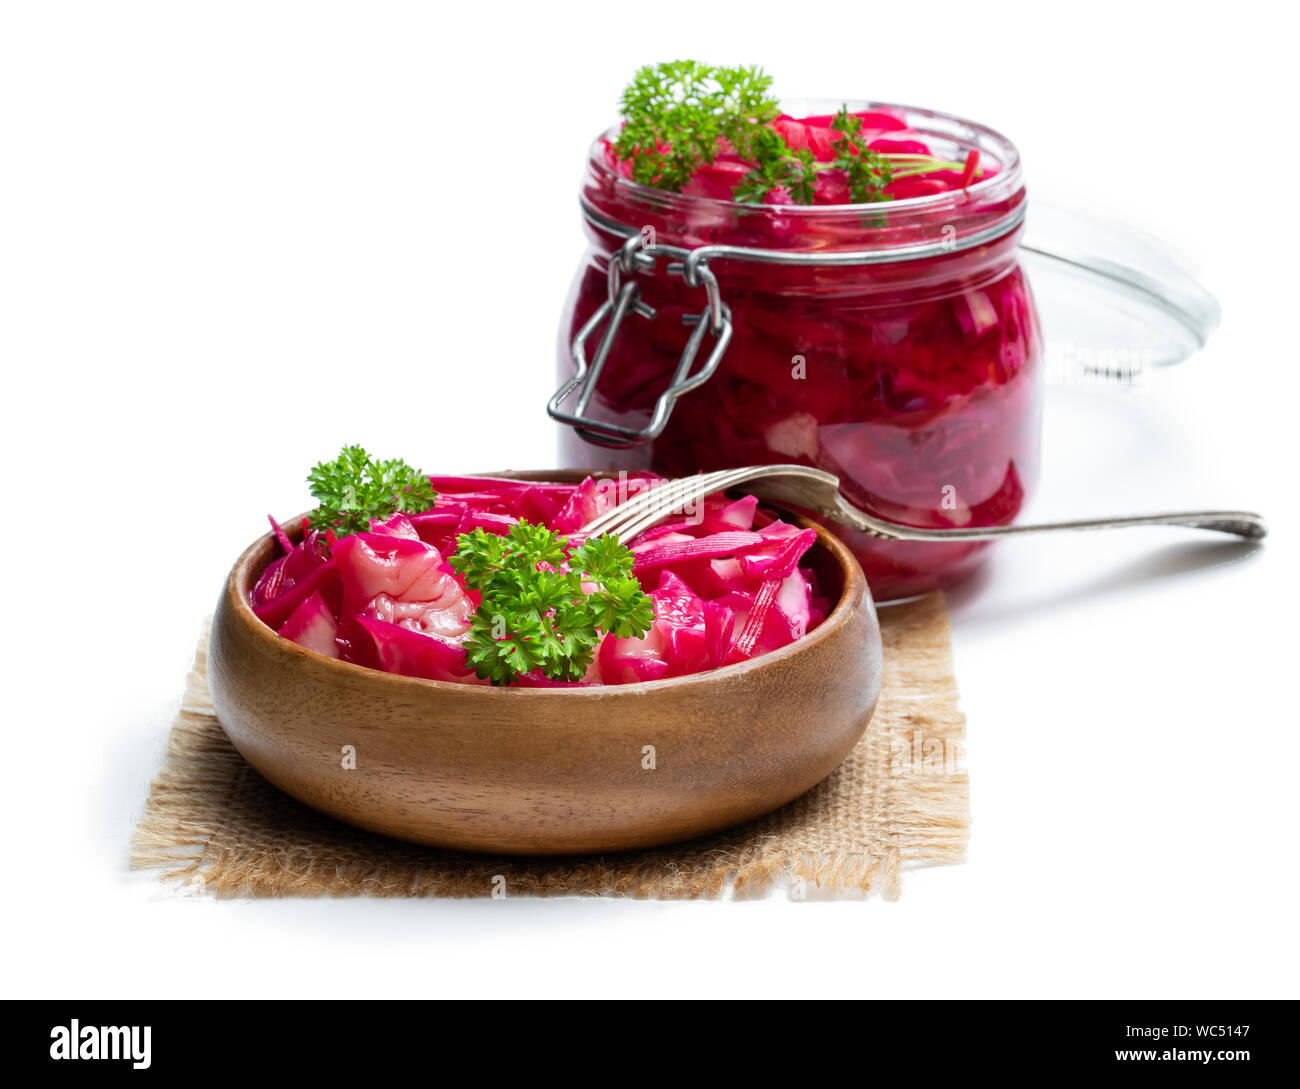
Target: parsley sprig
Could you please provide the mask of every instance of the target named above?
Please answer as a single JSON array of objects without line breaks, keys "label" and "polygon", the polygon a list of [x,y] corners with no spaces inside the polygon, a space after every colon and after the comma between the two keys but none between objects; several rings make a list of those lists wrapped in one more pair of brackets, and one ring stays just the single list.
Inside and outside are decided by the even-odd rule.
[{"label": "parsley sprig", "polygon": [[734,186],[733,195],[737,201],[749,203],[762,203],[767,194],[779,188],[785,189],[796,204],[812,204],[818,168],[813,152],[807,148],[796,150],[790,148],[784,139],[774,128],[765,127],[754,138],[752,159],[756,165]]},{"label": "parsley sprig", "polygon": [[358,444],[344,447],[336,460],[318,463],[310,472],[307,479],[312,493],[320,505],[308,518],[312,528],[329,529],[340,537],[367,530],[372,519],[383,520],[398,512],[418,512],[432,508],[437,496],[429,478],[400,459],[376,461]]},{"label": "parsley sprig", "polygon": [[831,170],[843,171],[853,203],[871,203],[893,199],[884,190],[893,179],[944,170],[961,170],[963,165],[924,155],[884,153],[871,150],[861,130],[863,121],[843,106],[830,125],[836,133],[834,160],[819,163],[810,148],[792,149],[772,123],[781,114],[779,103],[770,92],[772,80],[760,67],[717,67],[686,59],[641,67],[621,96],[620,110],[624,125],[613,146],[620,159],[631,161],[633,181],[679,193],[700,167],[714,162],[718,154],[726,148],[754,165],[733,188],[734,200],[761,204],[772,191],[784,190],[795,204],[812,205],[819,172]]},{"label": "parsley sprig", "polygon": [[[465,647],[467,659],[478,675],[496,685],[506,684],[517,675],[538,671],[551,679],[571,681],[582,679],[605,633],[626,637],[645,635],[653,620],[653,605],[633,574],[634,555],[612,535],[596,536],[566,553],[568,539],[544,527],[522,520],[505,535],[490,534],[480,529],[458,536],[456,551],[448,560],[470,588],[482,594]],[[592,584],[592,593],[586,593],[582,583]]]},{"label": "parsley sprig", "polygon": [[768,93],[772,80],[758,67],[722,68],[687,60],[642,66],[623,93],[620,107],[625,123],[615,146],[620,158],[631,160],[633,180],[678,192],[703,163],[713,163],[722,141],[742,156],[750,157],[754,139],[767,129],[765,123],[779,115],[779,105]]},{"label": "parsley sprig", "polygon": [[832,144],[837,156],[829,165],[844,172],[848,185],[851,200],[855,203],[868,203],[891,199],[883,191],[893,178],[893,168],[885,156],[870,149],[861,132],[863,120],[850,112],[845,104],[831,122],[831,128],[839,134]]}]

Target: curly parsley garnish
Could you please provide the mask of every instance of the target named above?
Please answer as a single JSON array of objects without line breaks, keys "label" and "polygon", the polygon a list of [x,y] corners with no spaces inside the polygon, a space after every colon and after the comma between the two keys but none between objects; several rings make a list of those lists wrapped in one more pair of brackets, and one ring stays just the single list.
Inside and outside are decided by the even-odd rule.
[{"label": "curly parsley garnish", "polygon": [[[569,540],[540,525],[521,520],[504,536],[478,530],[458,536],[456,551],[448,560],[469,588],[482,594],[465,648],[468,661],[478,676],[501,686],[516,676],[535,671],[555,680],[576,681],[583,677],[605,633],[627,638],[646,634],[654,618],[653,605],[633,573],[634,555],[611,534],[593,538],[565,553]],[[584,591],[583,582],[593,585],[591,594]]]},{"label": "curly parsley garnish", "polygon": [[795,204],[813,204],[818,167],[813,152],[806,148],[797,151],[790,148],[782,136],[774,128],[764,127],[754,138],[752,159],[756,165],[734,186],[733,195],[737,201],[761,204],[768,193],[777,189],[785,189]]},{"label": "curly parsley garnish", "polygon": [[746,158],[755,152],[753,142],[765,132],[776,133],[764,124],[780,115],[778,103],[768,93],[772,80],[758,67],[722,68],[687,60],[643,66],[622,94],[620,109],[625,124],[615,146],[620,158],[631,160],[634,181],[679,192],[701,165],[714,162],[721,141]]},{"label": "curly parsley garnish", "polygon": [[340,537],[367,530],[372,519],[383,520],[398,512],[416,513],[433,507],[437,495],[429,478],[400,459],[376,461],[359,445],[345,446],[335,461],[318,463],[310,472],[307,479],[312,493],[320,506],[308,517],[311,527],[331,530]]},{"label": "curly parsley garnish", "polygon": [[679,193],[700,167],[713,163],[720,152],[727,149],[754,165],[732,189],[735,201],[761,203],[774,191],[783,190],[794,204],[814,204],[817,175],[823,171],[842,171],[853,203],[871,203],[893,199],[884,189],[893,179],[965,167],[964,186],[976,176],[977,153],[964,163],[944,161],[929,155],[882,153],[871,150],[862,132],[862,120],[843,106],[830,126],[836,133],[833,161],[818,162],[810,148],[792,149],[772,123],[782,112],[770,89],[773,79],[757,67],[718,67],[687,60],[645,66],[639,69],[621,97],[622,129],[613,146],[618,157],[631,163],[633,181]]},{"label": "curly parsley garnish", "polygon": [[854,203],[867,203],[891,199],[882,190],[893,178],[893,167],[885,156],[870,149],[867,142],[861,135],[862,119],[850,113],[845,104],[831,122],[831,128],[839,134],[833,144],[837,156],[829,166],[844,172],[848,184],[850,196]]}]

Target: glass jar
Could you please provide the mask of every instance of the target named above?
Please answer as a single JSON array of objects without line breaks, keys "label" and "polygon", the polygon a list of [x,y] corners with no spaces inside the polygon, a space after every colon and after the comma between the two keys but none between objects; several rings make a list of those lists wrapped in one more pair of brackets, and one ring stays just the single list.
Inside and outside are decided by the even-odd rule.
[{"label": "glass jar", "polygon": [[[916,130],[944,160],[963,161],[973,148],[994,172],[963,190],[866,205],[773,206],[669,193],[624,178],[608,147],[616,129],[595,141],[588,160],[580,198],[589,248],[575,281],[559,332],[559,390],[549,409],[561,423],[562,464],[590,468],[651,468],[672,476],[752,464],[800,462],[839,475],[846,498],[865,510],[902,523],[929,528],[1004,524],[1013,521],[1034,483],[1039,463],[1042,340],[1033,300],[1017,256],[1027,198],[1015,146],[994,131],[950,115],[907,107],[859,102],[849,109],[888,111]],[[834,526],[856,552],[877,600],[897,599],[948,586],[969,574],[982,559],[983,543],[888,543]],[[835,112],[837,102],[786,104],[794,116]]]}]

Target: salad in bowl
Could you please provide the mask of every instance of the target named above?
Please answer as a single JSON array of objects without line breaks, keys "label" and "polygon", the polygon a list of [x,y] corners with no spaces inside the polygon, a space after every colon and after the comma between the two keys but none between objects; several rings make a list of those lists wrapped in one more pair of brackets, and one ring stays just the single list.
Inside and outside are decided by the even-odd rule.
[{"label": "salad in bowl", "polygon": [[829,606],[804,558],[818,537],[814,529],[795,525],[760,507],[755,497],[708,496],[628,541],[584,534],[583,527],[613,506],[663,482],[651,473],[621,474],[612,480],[587,476],[575,484],[518,481],[503,478],[425,477],[398,461],[377,462],[355,445],[312,470],[309,481],[321,506],[300,521],[301,537],[296,543],[271,519],[280,554],[264,569],[248,596],[257,617],[284,637],[318,654],[396,674],[459,683],[531,687],[621,684],[683,676],[743,661],[788,645],[822,622]]},{"label": "salad in bowl", "polygon": [[274,526],[237,559],[219,597],[208,646],[207,676],[216,715],[235,749],[266,779],[298,800],[346,823],[415,843],[482,852],[558,854],[635,849],[690,838],[749,820],[789,802],[828,776],[867,729],[880,692],[883,644],[862,569],[844,544],[817,523],[764,510],[751,498],[712,496],[626,543],[581,532],[592,516],[655,477],[562,471],[434,478],[351,448],[311,473],[317,510]]}]

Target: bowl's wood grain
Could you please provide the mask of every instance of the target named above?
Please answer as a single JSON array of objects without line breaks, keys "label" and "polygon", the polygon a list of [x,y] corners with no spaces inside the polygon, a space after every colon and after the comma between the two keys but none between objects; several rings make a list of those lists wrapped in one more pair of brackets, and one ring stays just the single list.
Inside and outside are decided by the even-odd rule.
[{"label": "bowl's wood grain", "polygon": [[[237,750],[267,779],[302,802],[348,823],[411,842],[485,852],[551,854],[626,850],[691,838],[759,816],[795,798],[829,774],[860,738],[875,708],[881,680],[881,644],[874,608],[858,563],[839,540],[819,527],[819,544],[809,553],[824,590],[841,591],[831,615],[809,635],[778,652],[709,673],[655,682],[584,689],[494,689],[395,676],[322,657],[280,637],[257,619],[248,603],[248,591],[278,550],[270,534],[254,543],[237,562],[220,597],[209,645],[209,682],[218,717]],[[344,746],[355,749],[355,769],[344,768]],[[567,479],[574,475],[556,471],[533,479]],[[647,747],[653,747],[654,769],[645,768]]]}]

